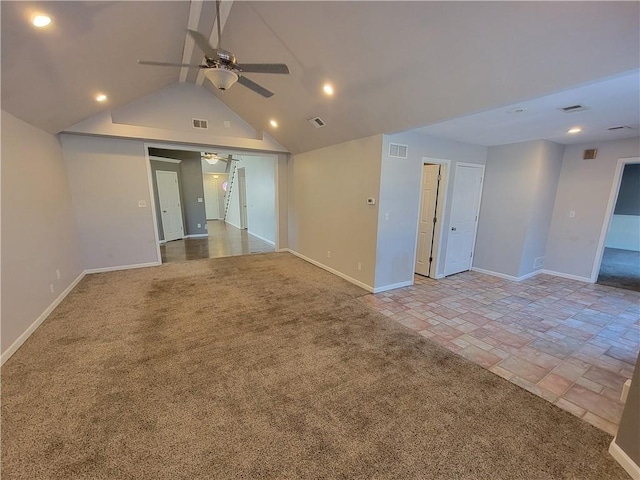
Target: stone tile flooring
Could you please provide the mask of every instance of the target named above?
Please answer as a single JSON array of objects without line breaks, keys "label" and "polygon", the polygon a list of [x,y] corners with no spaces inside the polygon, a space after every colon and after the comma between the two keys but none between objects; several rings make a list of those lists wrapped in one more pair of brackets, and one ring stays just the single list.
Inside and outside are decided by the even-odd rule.
[{"label": "stone tile flooring", "polygon": [[620,398],[623,383],[631,377],[640,346],[640,293],[564,279],[543,274],[521,282],[514,282],[474,272],[465,272],[438,281],[416,275],[414,286],[363,297],[364,302],[407,327],[608,432],[615,436],[623,405]]}]

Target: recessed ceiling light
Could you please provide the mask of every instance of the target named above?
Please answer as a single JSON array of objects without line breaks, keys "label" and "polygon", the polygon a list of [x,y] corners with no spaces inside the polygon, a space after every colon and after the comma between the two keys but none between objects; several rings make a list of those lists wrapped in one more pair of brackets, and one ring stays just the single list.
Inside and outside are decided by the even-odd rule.
[{"label": "recessed ceiling light", "polygon": [[32,23],[35,27],[42,28],[47,26],[51,23],[51,19],[49,16],[42,14],[36,14],[32,19]]},{"label": "recessed ceiling light", "polygon": [[574,127],[574,128],[569,129],[567,133],[572,134],[580,133],[582,130],[582,128],[578,127]]},{"label": "recessed ceiling light", "polygon": [[328,95],[333,95],[334,91],[333,87],[332,85],[328,83],[323,86],[323,91]]},{"label": "recessed ceiling light", "polygon": [[96,95],[95,99],[99,102],[103,102],[107,100],[107,96],[106,95],[101,93],[101,94]]},{"label": "recessed ceiling light", "polygon": [[271,121],[269,122],[271,126],[275,128],[276,126],[277,128],[278,124],[275,120],[271,119],[273,120],[269,120]]}]

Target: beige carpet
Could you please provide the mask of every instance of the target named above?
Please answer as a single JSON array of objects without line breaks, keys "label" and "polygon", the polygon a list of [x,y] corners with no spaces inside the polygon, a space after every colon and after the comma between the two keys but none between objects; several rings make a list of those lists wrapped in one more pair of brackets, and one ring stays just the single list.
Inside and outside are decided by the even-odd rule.
[{"label": "beige carpet", "polygon": [[178,479],[231,478],[442,479],[627,479],[625,472],[607,455],[610,436],[509,382],[445,350],[368,309],[358,298],[367,292],[290,255],[277,253],[207,260],[87,276],[2,369],[2,479]]}]

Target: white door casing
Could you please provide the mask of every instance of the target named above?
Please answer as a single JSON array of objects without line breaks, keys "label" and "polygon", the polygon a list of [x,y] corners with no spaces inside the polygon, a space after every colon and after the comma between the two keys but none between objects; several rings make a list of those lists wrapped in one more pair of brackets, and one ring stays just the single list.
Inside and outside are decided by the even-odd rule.
[{"label": "white door casing", "polygon": [[458,163],[456,167],[447,245],[444,274],[446,276],[469,270],[472,265],[480,204],[484,171],[484,165]]},{"label": "white door casing", "polygon": [[170,241],[180,239],[184,237],[183,222],[180,201],[180,195],[177,172],[157,170],[156,176],[158,191],[158,197],[165,241]]},{"label": "white door casing", "polygon": [[422,171],[421,198],[419,217],[417,251],[415,269],[415,273],[427,276],[429,272],[435,225],[438,183],[439,179],[440,165],[432,165],[424,164]]}]

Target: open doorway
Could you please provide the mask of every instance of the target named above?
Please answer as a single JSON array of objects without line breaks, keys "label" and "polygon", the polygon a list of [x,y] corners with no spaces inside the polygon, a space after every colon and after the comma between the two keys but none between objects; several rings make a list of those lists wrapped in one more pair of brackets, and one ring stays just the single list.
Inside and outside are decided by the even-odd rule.
[{"label": "open doorway", "polygon": [[[276,205],[276,181],[277,157],[266,155],[254,155],[243,152],[203,152],[193,149],[187,150],[149,146],[148,149],[160,254],[163,263],[196,259],[269,252],[275,251],[277,218]],[[166,197],[172,200],[173,216],[169,216]]]},{"label": "open doorway", "polygon": [[636,157],[629,159],[620,159],[614,180],[609,205],[605,219],[605,228],[601,239],[596,282],[604,285],[636,291],[640,291],[640,163]]},{"label": "open doorway", "polygon": [[416,243],[415,266],[414,270],[417,274],[437,279],[437,268],[440,251],[442,227],[447,186],[447,178],[450,162],[447,160],[423,157],[420,202],[418,224],[418,231]]}]

